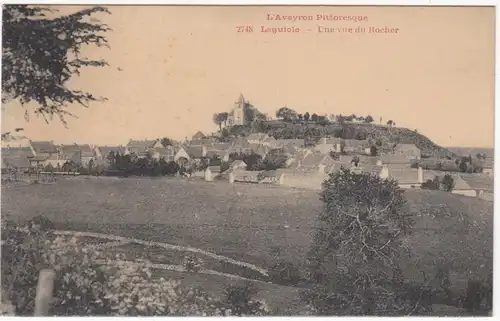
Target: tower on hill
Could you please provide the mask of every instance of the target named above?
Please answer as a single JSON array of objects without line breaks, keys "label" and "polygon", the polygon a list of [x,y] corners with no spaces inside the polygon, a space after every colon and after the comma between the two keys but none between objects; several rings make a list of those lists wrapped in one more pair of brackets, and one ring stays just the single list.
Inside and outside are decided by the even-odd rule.
[{"label": "tower on hill", "polygon": [[231,114],[232,122],[233,125],[245,125],[245,115],[244,113],[245,105],[247,102],[242,94],[241,94],[236,102]]}]

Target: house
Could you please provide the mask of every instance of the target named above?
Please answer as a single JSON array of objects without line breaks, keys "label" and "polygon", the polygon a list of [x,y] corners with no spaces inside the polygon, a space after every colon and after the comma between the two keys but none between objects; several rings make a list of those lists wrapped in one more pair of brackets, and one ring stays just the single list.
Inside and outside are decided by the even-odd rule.
[{"label": "house", "polygon": [[266,157],[270,150],[268,146],[264,145],[257,145],[253,144],[252,146],[251,144],[252,151],[256,154],[260,155],[263,159]]},{"label": "house", "polygon": [[59,157],[60,152],[58,147],[51,141],[30,141],[30,147],[33,153],[33,156],[37,156],[37,158],[33,160],[37,165],[41,165],[46,164],[45,162],[50,159],[54,164]]},{"label": "house", "polygon": [[414,144],[397,144],[394,148],[394,154],[398,155],[403,156],[409,159],[420,159],[421,157],[421,150]]},{"label": "house", "polygon": [[192,137],[192,140],[200,140],[206,137],[201,131],[197,131]]},{"label": "house", "polygon": [[183,146],[179,146],[176,148],[174,148],[175,153],[174,157],[174,161],[178,164],[181,165],[185,165],[190,161],[190,157],[186,149],[187,148]]},{"label": "house", "polygon": [[345,146],[344,147],[344,152],[358,153],[365,154],[366,154],[366,149],[370,147],[369,141],[365,140],[346,139],[344,142]]},{"label": "house", "polygon": [[33,150],[29,147],[12,147],[8,148],[2,148],[1,157],[2,155],[2,161],[6,169],[15,169],[21,171],[26,171],[31,167],[30,158],[34,157]]},{"label": "house", "polygon": [[492,177],[487,174],[471,174],[461,173],[460,175],[465,182],[473,189],[476,191],[476,196],[480,198],[493,201],[494,193],[494,181]]},{"label": "house", "polygon": [[381,155],[380,159],[383,164],[385,164],[390,165],[388,164],[394,165],[398,164],[405,165],[408,167],[411,167],[412,161],[408,158],[404,156],[400,155],[391,154]]},{"label": "house", "polygon": [[200,160],[207,157],[207,149],[205,146],[201,145],[202,146],[192,146],[186,147],[186,151],[189,156],[189,158],[193,160],[195,159]]},{"label": "house", "polygon": [[453,174],[451,175],[454,180],[454,186],[452,192],[454,194],[462,195],[471,197],[475,197],[479,195],[478,194],[475,189],[474,189],[464,180],[460,174]]},{"label": "house", "polygon": [[141,158],[147,156],[150,149],[158,148],[163,147],[159,139],[155,139],[157,140],[130,140],[127,144],[125,150],[125,154],[129,154],[133,153],[137,155],[137,156]]},{"label": "house", "polygon": [[265,171],[261,172],[259,177],[260,179],[259,183],[264,184],[270,184],[283,185],[285,173],[284,172],[276,170],[271,170],[269,171]]},{"label": "house", "polygon": [[205,169],[204,176],[205,181],[212,181],[216,178],[221,174],[221,167],[219,166],[210,166]]},{"label": "house", "polygon": [[260,179],[259,174],[261,173],[257,171],[238,170],[234,170],[229,173],[229,183],[238,182],[255,183],[259,183]]},{"label": "house", "polygon": [[154,148],[150,150],[150,153],[153,159],[158,160],[162,159],[163,158],[165,162],[173,162],[175,158],[175,148],[172,146],[169,146],[165,147],[160,147]]},{"label": "house", "polygon": [[299,149],[304,148],[305,148],[305,139],[278,139],[271,142],[271,147],[276,148],[280,148],[291,147]]},{"label": "house", "polygon": [[493,176],[494,164],[493,157],[486,157],[486,158],[482,163],[483,173],[490,175],[492,178]]},{"label": "house", "polygon": [[8,172],[8,171],[12,170],[17,172],[22,173],[29,171],[32,166],[31,165],[28,158],[24,157],[20,157],[4,156],[2,154],[2,173]]},{"label": "house", "polygon": [[125,153],[125,149],[121,146],[96,146],[94,149],[96,156],[97,159],[106,160],[108,156],[110,153],[119,154],[121,155]]},{"label": "house", "polygon": [[31,147],[31,142],[27,137],[19,135],[3,134],[2,133],[1,147],[4,148],[27,147]]},{"label": "house", "polygon": [[246,169],[247,165],[244,161],[240,160],[236,160],[232,162],[229,167],[231,168],[229,169]]},{"label": "house", "polygon": [[58,160],[66,160],[64,161],[72,160],[75,164],[79,164],[84,166],[88,165],[90,161],[95,161],[96,157],[94,150],[87,144],[80,145],[76,144],[71,145],[61,145],[60,148]]},{"label": "house", "polygon": [[399,187],[404,189],[415,188],[420,188],[424,181],[424,170],[420,167],[416,168],[410,168],[399,170],[389,170],[388,166],[384,164],[379,175],[380,178],[388,178],[397,181]]},{"label": "house", "polygon": [[321,153],[326,155],[333,151],[337,153],[341,153],[342,152],[342,148],[343,140],[339,138],[330,138],[322,137],[314,147],[313,150]]},{"label": "house", "polygon": [[249,144],[256,144],[270,146],[274,139],[267,134],[263,133],[253,133],[249,135],[246,139]]},{"label": "house", "polygon": [[194,139],[190,141],[189,142],[189,146],[201,146],[203,145],[208,147],[213,145],[213,141],[211,139],[207,138],[203,138],[199,139]]}]

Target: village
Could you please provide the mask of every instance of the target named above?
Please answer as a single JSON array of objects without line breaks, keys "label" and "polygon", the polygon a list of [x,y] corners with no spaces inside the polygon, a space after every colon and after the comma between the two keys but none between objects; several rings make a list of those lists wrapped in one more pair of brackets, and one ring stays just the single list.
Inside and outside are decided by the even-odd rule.
[{"label": "village", "polygon": [[[389,149],[380,147],[366,139],[345,139],[334,137],[318,137],[312,140],[302,138],[278,139],[261,132],[255,132],[245,136],[226,137],[222,142],[219,133],[206,135],[199,131],[181,143],[168,139],[137,140],[131,139],[122,146],[103,146],[87,144],[58,145],[51,141],[33,141],[26,139],[2,141],[2,177],[8,180],[18,180],[24,173],[83,174],[83,168],[88,174],[99,167],[101,175],[112,175],[116,155],[128,155],[136,160],[147,159],[155,163],[172,164],[169,176],[179,176],[208,181],[219,181],[229,183],[247,183],[280,185],[284,187],[319,190],[330,174],[345,167],[355,172],[367,172],[378,176],[395,180],[402,189],[443,189],[441,183],[446,175],[452,183],[443,190],[453,193],[493,201],[493,158],[480,155],[464,157],[434,157],[426,155],[414,144],[402,143],[391,145]],[[233,126],[245,126],[244,110],[248,102],[241,94],[226,120]],[[276,125],[285,120],[270,120]]]}]

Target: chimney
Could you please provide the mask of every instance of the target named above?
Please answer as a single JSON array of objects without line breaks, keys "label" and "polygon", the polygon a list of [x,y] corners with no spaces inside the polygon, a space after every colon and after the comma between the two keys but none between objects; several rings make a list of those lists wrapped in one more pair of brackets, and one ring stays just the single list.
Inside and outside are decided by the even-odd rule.
[{"label": "chimney", "polygon": [[301,159],[297,160],[297,167],[300,167],[301,165],[301,160],[299,160]]},{"label": "chimney", "polygon": [[418,178],[418,183],[420,184],[424,183],[424,181],[423,170],[421,166],[418,166],[417,172]]},{"label": "chimney", "polygon": [[336,145],[336,151],[337,153],[341,153],[341,145],[342,144],[338,143]]},{"label": "chimney", "polygon": [[229,174],[229,183],[234,183],[235,179],[234,174],[235,173],[231,172]]},{"label": "chimney", "polygon": [[381,179],[385,179],[389,178],[389,170],[387,166],[388,165],[383,165],[381,170],[379,174],[379,176]]}]

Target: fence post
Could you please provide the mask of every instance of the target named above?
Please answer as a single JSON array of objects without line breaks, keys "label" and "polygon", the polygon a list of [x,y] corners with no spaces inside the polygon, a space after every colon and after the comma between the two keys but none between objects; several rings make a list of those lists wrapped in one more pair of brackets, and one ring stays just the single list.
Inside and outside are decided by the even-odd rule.
[{"label": "fence post", "polygon": [[55,276],[55,271],[49,269],[45,269],[40,272],[36,291],[35,306],[35,316],[48,316],[50,305],[52,298]]}]

